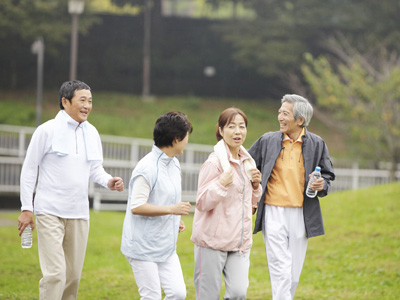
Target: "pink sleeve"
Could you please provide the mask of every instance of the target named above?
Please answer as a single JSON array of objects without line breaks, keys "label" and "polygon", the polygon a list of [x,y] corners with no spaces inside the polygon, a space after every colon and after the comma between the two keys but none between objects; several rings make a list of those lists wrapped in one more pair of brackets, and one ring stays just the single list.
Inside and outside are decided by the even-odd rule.
[{"label": "pink sleeve", "polygon": [[262,195],[262,188],[261,183],[260,183],[257,189],[253,189],[252,200],[252,206],[253,208],[257,208],[258,204],[259,201]]},{"label": "pink sleeve", "polygon": [[218,181],[219,177],[222,172],[214,162],[207,160],[202,166],[199,174],[198,187],[197,197],[196,202],[196,208],[200,211],[209,211],[213,209],[226,197],[228,188],[221,185]]}]

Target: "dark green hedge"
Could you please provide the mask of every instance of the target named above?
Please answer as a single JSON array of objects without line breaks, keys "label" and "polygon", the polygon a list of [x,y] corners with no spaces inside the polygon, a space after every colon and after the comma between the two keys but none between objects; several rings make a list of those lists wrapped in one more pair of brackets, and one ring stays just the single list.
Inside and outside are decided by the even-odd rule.
[{"label": "dark green hedge", "polygon": [[[232,60],[232,50],[212,29],[213,21],[202,19],[174,18],[161,18],[152,23],[151,57],[151,93],[155,95],[189,95],[227,97],[244,97],[263,98],[268,96],[279,88],[278,83],[267,79],[250,70],[243,69]],[[78,78],[88,83],[93,89],[118,91],[141,94],[142,88],[143,17],[105,15],[101,15],[102,22],[92,27],[88,34],[79,36]],[[36,84],[36,57],[30,51],[30,45],[22,42],[15,38],[8,41],[0,40],[0,89],[15,89],[34,88]],[[45,54],[44,88],[58,88],[63,81],[68,80],[69,74],[70,42],[69,40],[59,49],[56,57]],[[203,72],[205,66],[214,66],[216,70],[215,76],[210,78],[205,76]]]}]

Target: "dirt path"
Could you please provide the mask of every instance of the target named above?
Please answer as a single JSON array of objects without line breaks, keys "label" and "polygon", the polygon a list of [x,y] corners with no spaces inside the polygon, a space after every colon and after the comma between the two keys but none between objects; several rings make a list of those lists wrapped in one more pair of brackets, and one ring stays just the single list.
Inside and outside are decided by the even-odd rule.
[{"label": "dirt path", "polygon": [[15,220],[8,218],[6,218],[4,213],[9,212],[9,210],[0,210],[0,227],[9,226],[17,226],[18,224],[18,222],[16,218]]}]

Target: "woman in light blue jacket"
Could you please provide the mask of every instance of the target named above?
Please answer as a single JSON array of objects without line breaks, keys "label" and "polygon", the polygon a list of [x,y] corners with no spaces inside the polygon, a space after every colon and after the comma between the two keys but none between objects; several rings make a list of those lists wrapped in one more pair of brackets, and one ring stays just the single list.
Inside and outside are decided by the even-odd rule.
[{"label": "woman in light blue jacket", "polygon": [[155,125],[153,133],[154,144],[151,152],[141,159],[135,168],[130,179],[128,203],[123,228],[121,251],[127,258],[132,268],[141,299],[161,299],[160,285],[166,295],[165,299],[186,299],[186,288],[179,259],[176,252],[176,247],[178,232],[182,232],[185,227],[180,216],[189,214],[191,205],[187,202],[181,202],[181,172],[179,162],[175,155],[182,155],[192,129],[191,124],[185,115],[179,112],[169,112],[159,117]]}]

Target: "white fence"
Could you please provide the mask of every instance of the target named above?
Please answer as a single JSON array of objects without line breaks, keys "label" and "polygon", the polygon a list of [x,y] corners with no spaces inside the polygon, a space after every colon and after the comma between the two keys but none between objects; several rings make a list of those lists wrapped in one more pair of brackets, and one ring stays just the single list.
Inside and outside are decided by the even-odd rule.
[{"label": "white fence", "polygon": [[[6,125],[0,125],[0,195],[6,193],[19,193],[20,174],[23,161],[31,136],[35,128]],[[137,162],[150,151],[153,144],[153,140],[105,135],[101,135],[103,145],[104,165],[106,171],[113,175],[123,178],[126,188],[129,181],[131,173]],[[210,145],[188,144],[182,156],[178,157],[181,163],[182,175],[182,193],[184,201],[194,202],[197,188],[198,173],[202,163],[206,160],[209,154],[214,148]],[[336,179],[332,184],[332,191],[356,189],[389,182],[389,170],[359,169],[356,163],[346,168],[335,168]],[[93,209],[114,210],[125,210],[127,195],[127,189],[123,193],[112,192],[91,182],[88,195],[93,199]],[[399,181],[400,176],[399,171],[396,176]]]},{"label": "white fence", "polygon": [[[31,137],[35,129],[31,127],[24,127],[0,124],[0,200],[1,194],[10,193],[19,193],[20,174],[25,154]],[[117,136],[101,135],[103,147],[104,165],[105,170],[114,176],[118,176],[122,178],[127,188],[132,171],[139,160],[152,150],[153,141],[149,139],[130,138]],[[207,158],[213,147],[208,145],[192,144],[188,144],[185,149],[184,155],[178,157],[181,163],[182,177],[182,196],[184,201],[194,202],[197,188],[198,175],[201,165]],[[91,183],[89,189],[89,197],[93,199],[93,206],[95,209],[112,210],[124,210],[126,206],[128,188],[121,193],[108,191],[108,190],[96,184]]]}]

